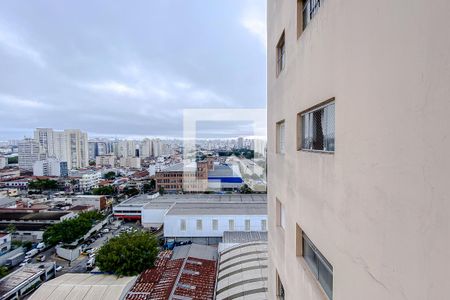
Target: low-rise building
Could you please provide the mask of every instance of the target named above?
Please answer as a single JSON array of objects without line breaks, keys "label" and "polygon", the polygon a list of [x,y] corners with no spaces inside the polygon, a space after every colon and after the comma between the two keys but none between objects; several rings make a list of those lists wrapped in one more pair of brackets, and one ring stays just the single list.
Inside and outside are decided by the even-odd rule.
[{"label": "low-rise building", "polygon": [[156,180],[156,186],[157,190],[163,189],[167,193],[192,192],[203,192],[207,190],[208,186],[208,172],[210,164],[206,161],[199,161],[201,162],[178,163],[168,167],[160,171],[156,172],[155,176]]},{"label": "low-rise building", "polygon": [[44,282],[56,276],[56,265],[53,261],[48,263],[28,264],[23,267],[0,279],[0,300],[21,299],[33,292],[34,290]]},{"label": "low-rise building", "polygon": [[120,300],[125,299],[125,295],[133,285],[136,280],[137,276],[127,277],[118,277],[113,275],[97,274],[78,274],[72,273],[70,274],[65,274],[43,284],[29,299],[34,300],[59,299],[72,299],[95,300]]},{"label": "low-rise building", "polygon": [[126,299],[186,299],[196,300],[213,299],[216,276],[218,252],[216,248],[202,245],[191,244],[189,245],[175,247],[173,251],[168,250],[160,252],[153,268],[148,269],[141,274],[132,288],[128,293]]},{"label": "low-rise building", "polygon": [[63,177],[67,177],[68,175],[68,171],[67,162],[65,161],[59,161],[58,159],[54,158],[48,158],[44,160],[39,160],[34,163],[33,168],[33,175],[36,176],[48,176]]},{"label": "low-rise building", "polygon": [[94,172],[89,172],[82,174],[80,179],[79,180],[79,187],[81,191],[88,191],[94,189],[92,188],[97,188],[102,177],[101,172],[97,172],[93,171]]},{"label": "low-rise building", "polygon": [[103,195],[79,195],[72,197],[72,206],[76,206],[85,205],[92,206],[96,209],[98,210],[102,210],[106,209],[109,205],[109,203],[107,197]]},{"label": "low-rise building", "polygon": [[11,234],[10,234],[6,232],[0,232],[0,256],[8,252],[11,248]]},{"label": "low-rise building", "polygon": [[15,178],[20,177],[20,170],[16,168],[8,168],[6,169],[0,169],[0,181],[3,180],[9,180]]}]

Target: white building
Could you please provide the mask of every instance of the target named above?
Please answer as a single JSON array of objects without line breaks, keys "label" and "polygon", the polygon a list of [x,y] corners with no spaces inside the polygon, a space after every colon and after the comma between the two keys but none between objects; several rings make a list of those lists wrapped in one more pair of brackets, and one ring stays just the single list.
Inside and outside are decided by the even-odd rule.
[{"label": "white building", "polygon": [[83,174],[79,180],[79,186],[82,191],[87,191],[98,187],[98,185],[102,177],[100,172],[89,172],[91,173],[87,173]]},{"label": "white building", "polygon": [[58,159],[62,161],[67,161],[67,142],[66,135],[64,131],[54,131],[53,134],[53,146],[54,156]]},{"label": "white building", "polygon": [[142,141],[140,149],[140,157],[145,158],[151,157],[153,155],[152,142],[150,139],[146,138]]},{"label": "white building", "polygon": [[88,154],[88,138],[87,134],[77,129],[64,130],[66,135],[67,153],[67,160],[69,169],[77,169],[86,167],[89,165]]},{"label": "white building", "polygon": [[11,235],[8,233],[4,232],[0,232],[0,255],[2,255],[8,252],[11,248]]},{"label": "white building", "polygon": [[116,163],[116,157],[113,155],[100,155],[95,158],[96,162],[96,166],[103,167],[103,166],[110,167],[114,167]]},{"label": "white building", "polygon": [[19,169],[23,170],[32,171],[33,169],[33,165],[40,157],[40,149],[39,144],[35,140],[30,138],[27,138],[19,142],[18,149],[18,155],[19,153],[18,159]]},{"label": "white building", "polygon": [[54,156],[54,148],[53,133],[53,129],[49,128],[37,128],[34,132],[34,138],[39,144],[41,152],[47,154],[47,156]]},{"label": "white building", "polygon": [[55,158],[48,158],[48,159],[36,161],[33,166],[33,175],[36,176],[56,176],[58,177],[63,176],[67,176],[68,174],[67,162],[62,162]]},{"label": "white building", "polygon": [[8,159],[5,157],[4,156],[0,156],[0,169],[1,169],[5,168],[8,164]]},{"label": "white building", "polygon": [[134,157],[136,154],[136,142],[133,140],[120,140],[118,144],[118,156],[121,157]]},{"label": "white building", "polygon": [[215,244],[221,241],[224,231],[267,231],[267,205],[258,203],[177,203],[164,215],[164,237],[179,240],[189,240],[195,243],[200,243]]},{"label": "white building", "polygon": [[120,166],[126,168],[133,168],[137,169],[141,168],[141,161],[139,157],[121,157],[119,161]]}]

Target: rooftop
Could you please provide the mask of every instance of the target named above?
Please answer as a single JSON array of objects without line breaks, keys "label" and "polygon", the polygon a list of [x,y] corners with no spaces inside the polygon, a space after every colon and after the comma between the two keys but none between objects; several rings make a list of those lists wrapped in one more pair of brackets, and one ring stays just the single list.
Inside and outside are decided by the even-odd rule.
[{"label": "rooftop", "polygon": [[169,166],[161,170],[161,172],[175,172],[192,171],[196,171],[196,164],[194,163],[184,164],[186,163],[176,163],[176,164]]},{"label": "rooftop", "polygon": [[127,295],[126,300],[149,299],[155,300],[176,299],[189,299],[196,300],[213,299],[216,270],[217,248],[201,245],[192,244],[183,246],[177,247],[172,251],[168,250],[160,252],[153,268],[144,271],[139,277],[136,283]]},{"label": "rooftop", "polygon": [[239,244],[231,248],[222,251],[220,255],[218,276],[216,290],[216,300],[229,299],[268,299],[267,290],[267,274],[268,261],[267,242],[251,242],[249,243]]},{"label": "rooftop", "polygon": [[239,174],[235,174],[230,166],[222,164],[215,164],[214,167],[214,169],[209,171],[208,173],[208,177],[232,177],[237,176],[235,177],[240,177]]},{"label": "rooftop", "polygon": [[37,277],[46,272],[46,269],[52,267],[55,263],[42,263],[38,264],[29,264],[23,267],[0,279],[0,295],[4,295],[14,290],[18,286],[24,283],[29,280],[31,280]]},{"label": "rooftop", "polygon": [[176,203],[167,213],[167,215],[267,215],[267,203],[228,203],[225,205],[222,203],[201,203]]},{"label": "rooftop", "polygon": [[30,300],[51,299],[72,299],[95,300],[117,300],[122,299],[131,286],[136,281],[136,276],[132,277],[118,277],[113,275],[93,274],[85,274],[67,273],[43,284],[30,298]]},{"label": "rooftop", "polygon": [[223,236],[222,243],[243,243],[257,241],[268,241],[268,235],[267,231],[224,231]]},{"label": "rooftop", "polygon": [[13,221],[41,221],[48,220],[53,221],[60,220],[61,217],[70,213],[65,211],[49,211],[37,212],[29,211],[21,209],[9,209],[11,210],[4,209],[0,209],[0,220]]}]

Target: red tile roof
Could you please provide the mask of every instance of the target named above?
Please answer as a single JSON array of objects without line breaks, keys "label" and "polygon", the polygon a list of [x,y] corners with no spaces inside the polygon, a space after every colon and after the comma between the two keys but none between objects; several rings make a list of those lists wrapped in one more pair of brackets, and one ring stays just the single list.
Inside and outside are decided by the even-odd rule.
[{"label": "red tile roof", "polygon": [[155,267],[145,271],[140,275],[132,289],[128,292],[126,300],[164,300],[169,299],[171,294],[175,295],[188,297],[194,300],[202,300],[213,299],[216,273],[216,261],[189,257],[175,259],[171,259],[173,252],[169,250],[160,252],[155,262]]}]

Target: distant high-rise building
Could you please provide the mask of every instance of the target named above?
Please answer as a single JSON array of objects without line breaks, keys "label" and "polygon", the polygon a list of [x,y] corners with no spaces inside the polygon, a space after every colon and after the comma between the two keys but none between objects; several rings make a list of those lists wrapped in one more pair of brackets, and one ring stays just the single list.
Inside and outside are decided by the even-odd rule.
[{"label": "distant high-rise building", "polygon": [[82,132],[78,129],[64,130],[66,137],[67,161],[69,169],[75,169],[84,168],[89,165],[88,150],[88,140],[87,133]]},{"label": "distant high-rise building", "polygon": [[136,153],[135,154],[136,146],[136,142],[133,140],[120,140],[118,146],[118,156],[121,157],[134,157]]},{"label": "distant high-rise building", "polygon": [[146,138],[141,142],[140,154],[142,158],[147,158],[153,156],[152,142],[153,141],[147,138]]},{"label": "distant high-rise building", "polygon": [[53,176],[64,177],[68,176],[68,173],[67,162],[62,162],[55,158],[48,158],[44,160],[39,160],[34,163],[33,168],[33,175],[36,176]]},{"label": "distant high-rise building", "polygon": [[37,128],[34,133],[34,138],[39,144],[41,152],[46,154],[49,158],[50,157],[54,156],[54,148],[53,133],[53,129],[49,128]]},{"label": "distant high-rise building", "polygon": [[26,138],[18,143],[18,155],[19,153],[18,159],[19,169],[29,171],[33,171],[33,164],[40,159],[40,148],[39,143],[35,140],[30,138]]},{"label": "distant high-rise building", "polygon": [[244,148],[244,141],[243,137],[239,137],[237,141],[237,147],[241,149]]},{"label": "distant high-rise building", "polygon": [[5,157],[4,156],[0,156],[0,169],[1,169],[5,168],[8,164],[8,159]]}]

